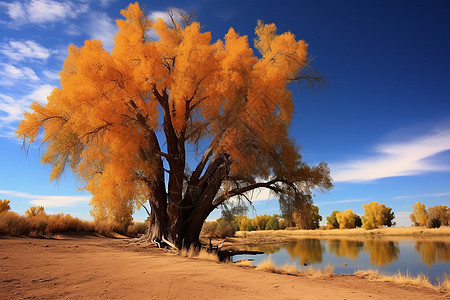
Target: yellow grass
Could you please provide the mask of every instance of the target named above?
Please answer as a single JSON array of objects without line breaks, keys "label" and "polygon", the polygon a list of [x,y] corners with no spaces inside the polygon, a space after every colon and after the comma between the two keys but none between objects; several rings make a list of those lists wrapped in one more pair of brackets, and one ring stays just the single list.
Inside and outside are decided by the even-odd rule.
[{"label": "yellow grass", "polygon": [[251,261],[249,260],[242,260],[234,262],[235,265],[247,267],[254,267]]},{"label": "yellow grass", "polygon": [[255,269],[269,272],[273,272],[275,273],[277,269],[273,263],[273,262],[270,257],[260,263],[255,267],[257,268]]},{"label": "yellow grass", "polygon": [[297,269],[296,265],[285,264],[283,267],[276,267],[270,257],[257,265],[256,269],[274,273],[292,275],[304,275],[309,277],[316,278],[331,277],[334,272],[334,267],[330,265],[326,265],[323,269],[315,269],[311,266],[306,269],[308,270],[302,271]]},{"label": "yellow grass", "polygon": [[317,268],[319,269],[315,269],[311,266],[308,267],[306,271],[303,272],[309,277],[316,278],[331,277],[334,273],[334,266],[328,264],[323,269]]},{"label": "yellow grass", "polygon": [[205,249],[201,249],[199,253],[198,254],[197,258],[201,259],[206,260],[217,262],[219,262],[219,259],[217,255],[212,253],[210,253]]},{"label": "yellow grass", "polygon": [[294,275],[298,274],[298,270],[296,265],[294,264],[290,264],[286,263],[285,265],[280,268],[280,269],[282,272],[282,273]]},{"label": "yellow grass", "polygon": [[450,278],[446,273],[444,280],[435,286],[430,282],[428,277],[423,274],[419,274],[415,276],[409,273],[403,274],[399,271],[398,274],[390,276],[381,274],[377,271],[369,270],[363,271],[358,271],[354,273],[355,276],[367,278],[368,280],[373,281],[393,282],[400,285],[406,285],[424,287],[433,289],[438,290],[450,290]]},{"label": "yellow grass", "polygon": [[191,258],[195,258],[217,262],[219,262],[219,258],[218,258],[217,254],[209,253],[206,249],[202,249],[198,250],[192,246],[188,249],[183,248],[180,252],[180,255],[186,257]]}]

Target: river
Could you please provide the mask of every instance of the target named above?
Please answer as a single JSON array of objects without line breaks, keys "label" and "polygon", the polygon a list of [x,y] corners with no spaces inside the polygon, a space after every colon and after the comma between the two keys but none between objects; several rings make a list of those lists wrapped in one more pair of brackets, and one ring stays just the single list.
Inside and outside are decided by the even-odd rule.
[{"label": "river", "polygon": [[316,268],[323,268],[328,264],[334,266],[334,274],[351,274],[359,270],[377,270],[383,274],[391,275],[400,272],[404,274],[408,273],[415,276],[421,273],[428,277],[431,283],[435,284],[443,279],[445,273],[450,275],[450,241],[404,240],[384,240],[368,239],[364,240],[342,239],[327,239],[303,238],[291,243],[243,247],[238,250],[252,250],[265,252],[265,254],[255,255],[238,255],[233,257],[233,261],[249,259],[256,265],[269,257],[278,268],[288,263],[296,265],[299,270],[305,269],[309,266]]}]

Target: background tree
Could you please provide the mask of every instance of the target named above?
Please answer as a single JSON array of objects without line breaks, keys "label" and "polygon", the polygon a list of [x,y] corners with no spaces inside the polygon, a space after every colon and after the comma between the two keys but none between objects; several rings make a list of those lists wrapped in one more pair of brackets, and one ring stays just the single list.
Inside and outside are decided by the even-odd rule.
[{"label": "background tree", "polygon": [[295,223],[298,228],[307,229],[316,229],[320,227],[320,221],[322,220],[322,216],[319,215],[319,209],[318,207],[311,204],[307,205],[304,205],[301,210],[296,210],[293,215],[293,219]]},{"label": "background tree", "polygon": [[46,214],[44,212],[44,208],[43,206],[39,206],[35,207],[36,206],[31,206],[30,208],[25,211],[25,214],[30,217],[42,215]]},{"label": "background tree", "polygon": [[426,226],[428,218],[428,213],[426,209],[424,204],[421,204],[418,200],[415,205],[412,205],[413,211],[409,216],[411,221],[414,226]]},{"label": "background tree", "polygon": [[429,207],[428,209],[429,219],[428,217],[427,223],[427,227],[432,228],[437,228],[441,226],[447,226],[448,224],[448,211],[447,206],[439,205],[435,205],[437,206]]},{"label": "background tree", "polygon": [[342,229],[347,229],[354,228],[356,227],[355,222],[358,216],[354,213],[352,209],[348,209],[343,212],[338,212],[336,215],[336,219],[339,224],[339,228]]},{"label": "background tree", "polygon": [[[259,52],[258,57],[249,46],[247,36],[239,36],[231,27],[223,40],[211,43],[211,33],[201,31],[202,27],[185,16],[183,25],[172,18],[172,24],[168,25],[160,18],[152,22],[136,2],[120,12],[125,18],[116,21],[119,30],[114,39],[114,47],[110,53],[104,50],[100,40],[86,41],[83,47],[70,46],[60,74],[62,86],[53,90],[46,104],[35,102],[31,105],[31,113],[25,113],[16,135],[27,143],[33,143],[41,137],[45,150],[40,161],[52,166],[50,180],[59,179],[67,166],[73,171],[92,195],[93,214],[102,218],[128,216],[148,201],[150,207],[151,221],[147,239],[167,240],[180,248],[196,244],[204,221],[213,210],[229,199],[260,188],[267,188],[278,194],[286,194],[300,199],[314,188],[330,189],[332,185],[328,166],[324,162],[312,167],[303,162],[295,144],[289,133],[293,110],[292,92],[287,88],[292,82],[301,80],[316,81],[321,78],[310,72],[306,42],[297,40],[291,32],[277,34],[275,25],[258,22],[255,32],[254,46]],[[197,150],[196,159],[186,159],[187,150]],[[152,30],[159,37],[155,41],[147,34]],[[197,166],[186,163],[197,160]]]},{"label": "background tree", "polygon": [[365,212],[362,218],[362,226],[367,229],[372,229],[388,224],[387,226],[392,226],[392,220],[395,216],[392,211],[391,207],[387,207],[383,204],[380,204],[376,202],[372,202],[364,205],[363,204],[363,208]]},{"label": "background tree", "polygon": [[326,218],[327,222],[327,226],[330,228],[339,228],[339,223],[336,217],[337,214],[341,212],[337,210],[336,210],[332,212],[331,215]]},{"label": "background tree", "polygon": [[395,215],[393,211],[392,213],[392,208],[388,207],[387,206],[384,210],[383,215],[384,213],[384,220],[383,225],[388,227],[395,226],[396,224],[396,222],[392,222],[392,221],[395,217]]},{"label": "background tree", "polygon": [[265,230],[279,230],[280,228],[279,219],[278,215],[274,214],[269,220],[266,225]]},{"label": "background tree", "polygon": [[4,200],[0,200],[0,213],[7,211],[9,211],[11,209],[10,204],[10,200],[2,199]]}]

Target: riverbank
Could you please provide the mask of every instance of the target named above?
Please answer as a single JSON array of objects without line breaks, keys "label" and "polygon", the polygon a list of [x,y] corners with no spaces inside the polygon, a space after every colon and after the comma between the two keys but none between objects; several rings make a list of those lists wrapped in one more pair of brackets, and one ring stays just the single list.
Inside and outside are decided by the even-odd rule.
[{"label": "riverbank", "polygon": [[449,294],[429,288],[399,285],[391,282],[379,282],[349,275],[334,275],[318,278],[277,274],[256,270],[252,268],[183,257],[175,252],[155,248],[151,243],[142,244],[130,239],[110,239],[91,236],[83,237],[60,236],[52,239],[18,238],[0,238],[0,298],[5,299],[36,298],[52,299],[56,298],[77,299],[97,299],[101,298],[124,299],[210,299],[336,299],[385,299],[387,295],[407,299],[444,299]]},{"label": "riverbank", "polygon": [[403,240],[413,240],[420,239],[446,241],[450,241],[450,226],[437,228],[415,227],[384,227],[371,230],[367,230],[363,228],[343,229],[321,230],[279,230],[275,231],[271,230],[255,231],[240,231],[236,233],[234,237],[227,238],[224,246],[231,247],[234,245],[256,245],[278,243],[286,243],[295,241],[300,238],[321,238],[330,239],[334,238],[355,240],[368,239]]}]

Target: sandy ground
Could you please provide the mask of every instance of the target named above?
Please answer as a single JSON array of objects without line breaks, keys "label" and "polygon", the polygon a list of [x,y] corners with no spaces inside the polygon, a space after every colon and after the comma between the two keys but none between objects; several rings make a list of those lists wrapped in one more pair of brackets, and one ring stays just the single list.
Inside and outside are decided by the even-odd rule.
[{"label": "sandy ground", "polygon": [[93,237],[75,237],[65,236],[58,239],[0,238],[0,299],[185,299],[356,299],[450,299],[450,294],[423,288],[402,286],[385,282],[374,282],[353,276],[336,275],[330,278],[318,279],[275,274],[234,265],[182,257],[173,253],[147,245],[130,243],[130,240]]}]

